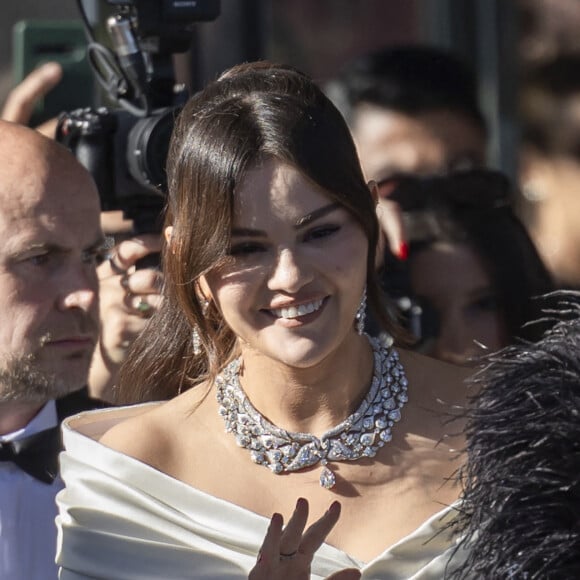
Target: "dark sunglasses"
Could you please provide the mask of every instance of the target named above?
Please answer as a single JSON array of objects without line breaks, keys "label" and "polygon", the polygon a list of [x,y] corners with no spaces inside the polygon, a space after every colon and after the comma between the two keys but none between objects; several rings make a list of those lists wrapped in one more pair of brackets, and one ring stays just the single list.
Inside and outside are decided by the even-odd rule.
[{"label": "dark sunglasses", "polygon": [[406,174],[396,174],[380,180],[377,184],[379,196],[397,202],[403,211],[416,211],[444,205],[454,209],[477,210],[487,210],[507,207],[512,208],[515,200],[515,191],[508,177],[498,171],[486,169],[473,169],[440,175],[424,177]]}]

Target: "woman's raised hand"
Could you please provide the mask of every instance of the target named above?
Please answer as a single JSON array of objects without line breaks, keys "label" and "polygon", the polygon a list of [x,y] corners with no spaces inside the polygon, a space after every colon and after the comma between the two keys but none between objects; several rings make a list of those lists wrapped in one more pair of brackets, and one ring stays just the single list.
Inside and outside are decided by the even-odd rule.
[{"label": "woman's raised hand", "polygon": [[[292,516],[285,527],[283,524],[283,517],[277,513],[273,515],[258,557],[256,564],[250,573],[249,580],[278,580],[282,578],[286,580],[309,580],[312,560],[315,554],[339,519],[341,507],[339,502],[334,502],[321,518],[314,522],[308,529],[304,530],[308,518],[309,508],[307,499],[299,498]],[[326,580],[358,580],[361,576],[360,571],[355,569],[345,569],[331,575]]]}]

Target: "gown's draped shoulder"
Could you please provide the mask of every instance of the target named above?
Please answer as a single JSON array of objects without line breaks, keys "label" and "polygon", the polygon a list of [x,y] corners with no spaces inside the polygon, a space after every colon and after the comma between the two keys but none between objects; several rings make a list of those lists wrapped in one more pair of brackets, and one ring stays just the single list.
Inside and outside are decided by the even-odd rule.
[{"label": "gown's draped shoulder", "polygon": [[[83,413],[63,422],[65,450],[61,455],[61,473],[66,487],[57,497],[60,514],[57,519],[59,534],[57,559],[61,580],[88,578],[124,580],[195,579],[210,580],[245,579],[254,564],[269,523],[269,519],[236,505],[202,492],[164,474],[147,465],[100,444],[97,439],[112,425],[130,414],[142,411],[147,405]],[[413,533],[389,548],[373,561],[366,564],[325,543],[318,551],[312,565],[312,579],[322,579],[342,568],[355,567],[363,570],[363,580],[443,579],[446,565],[454,546],[445,527],[454,514],[454,507],[449,507],[432,517]]]}]

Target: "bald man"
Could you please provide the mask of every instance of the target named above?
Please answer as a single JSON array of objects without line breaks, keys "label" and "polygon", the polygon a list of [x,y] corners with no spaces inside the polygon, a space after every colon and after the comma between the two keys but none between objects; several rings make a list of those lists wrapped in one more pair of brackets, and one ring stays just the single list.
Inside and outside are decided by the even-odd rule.
[{"label": "bald man", "polygon": [[98,193],[90,175],[65,148],[35,131],[16,124],[0,121],[0,229],[3,238],[0,247],[0,478],[0,577],[15,580],[49,580],[58,576],[54,561],[56,538],[54,497],[62,486],[57,473],[57,455],[60,445],[58,425],[65,416],[96,405],[83,392],[99,332],[97,258],[103,244]]},{"label": "bald man", "polygon": [[[102,264],[98,270],[100,294],[101,334],[93,359],[88,380],[88,387],[91,395],[112,403],[115,399],[115,389],[117,374],[132,342],[144,328],[148,319],[157,309],[161,302],[162,275],[157,268],[145,268],[137,270],[136,265],[141,259],[161,251],[161,237],[156,234],[133,235],[133,221],[124,219],[123,212],[101,212],[101,224],[110,241],[114,240],[117,245],[108,253],[111,259]],[[0,113],[0,119],[26,125],[38,100],[47,94],[62,78],[62,67],[56,62],[49,62],[32,71],[24,80],[13,89]],[[54,119],[34,129],[54,139],[57,120]]]}]

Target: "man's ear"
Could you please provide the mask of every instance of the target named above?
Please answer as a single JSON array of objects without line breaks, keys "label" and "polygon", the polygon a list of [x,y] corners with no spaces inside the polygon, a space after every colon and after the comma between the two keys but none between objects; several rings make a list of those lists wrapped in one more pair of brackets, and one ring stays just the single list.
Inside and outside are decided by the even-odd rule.
[{"label": "man's ear", "polygon": [[525,148],[520,152],[519,161],[519,180],[523,197],[529,202],[534,203],[545,201],[550,196],[550,192],[553,190],[554,170],[554,165],[545,158],[530,148]]}]

